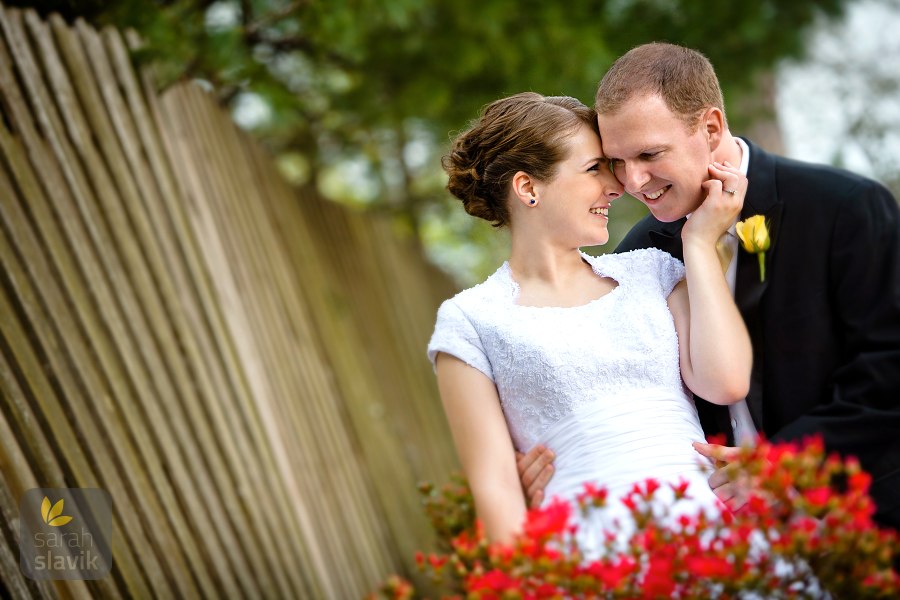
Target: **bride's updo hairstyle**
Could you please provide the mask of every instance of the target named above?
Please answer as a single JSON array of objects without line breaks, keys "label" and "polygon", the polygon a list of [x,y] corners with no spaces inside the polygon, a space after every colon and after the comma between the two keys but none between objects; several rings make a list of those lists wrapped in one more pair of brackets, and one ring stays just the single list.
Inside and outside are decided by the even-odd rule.
[{"label": "bride's updo hairstyle", "polygon": [[478,120],[454,140],[450,153],[442,158],[442,166],[449,176],[447,190],[461,200],[467,213],[488,220],[497,228],[509,224],[509,211],[507,200],[510,182],[517,171],[522,171],[540,181],[549,181],[555,175],[557,164],[566,158],[566,142],[584,123],[599,135],[595,111],[576,99],[564,96],[546,97],[536,93],[526,92],[495,101],[486,106]]}]

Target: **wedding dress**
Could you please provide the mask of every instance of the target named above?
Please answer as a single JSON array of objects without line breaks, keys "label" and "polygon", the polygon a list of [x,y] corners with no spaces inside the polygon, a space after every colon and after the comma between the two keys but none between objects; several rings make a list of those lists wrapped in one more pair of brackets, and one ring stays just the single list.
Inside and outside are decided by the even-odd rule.
[{"label": "wedding dress", "polygon": [[579,542],[587,557],[600,553],[605,530],[623,539],[633,529],[626,509],[618,500],[636,483],[652,477],[661,483],[658,500],[671,506],[674,496],[669,484],[688,481],[691,500],[678,502],[671,517],[701,510],[713,516],[720,506],[700,465],[702,458],[692,447],[692,441],[705,441],[690,391],[684,387],[680,374],[677,334],[665,299],[685,274],[682,263],[656,248],[595,257],[582,254],[597,275],[614,279],[619,285],[603,297],[577,307],[531,307],[517,304],[518,287],[506,262],[485,281],[442,303],[427,354],[433,363],[438,352],[449,353],[482,372],[495,383],[514,446],[523,453],[539,442],[555,451],[555,472],[545,491],[545,498],[557,497],[573,503],[587,482],[608,488],[609,506],[584,518],[575,508]]}]

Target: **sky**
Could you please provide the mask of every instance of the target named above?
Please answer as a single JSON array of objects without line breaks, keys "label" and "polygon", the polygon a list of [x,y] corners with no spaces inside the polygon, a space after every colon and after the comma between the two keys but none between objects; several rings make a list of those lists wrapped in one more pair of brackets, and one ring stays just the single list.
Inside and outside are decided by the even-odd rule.
[{"label": "sky", "polygon": [[900,0],[860,0],[850,5],[845,19],[841,22],[816,28],[811,35],[807,57],[801,61],[784,62],[777,71],[777,101],[779,125],[784,138],[787,155],[807,161],[838,164],[856,172],[885,181],[889,176],[897,180],[900,163],[900,34]]}]

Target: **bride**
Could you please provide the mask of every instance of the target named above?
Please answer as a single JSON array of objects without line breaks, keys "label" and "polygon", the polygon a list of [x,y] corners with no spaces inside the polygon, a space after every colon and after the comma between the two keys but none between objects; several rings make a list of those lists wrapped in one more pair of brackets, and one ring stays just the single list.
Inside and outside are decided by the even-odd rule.
[{"label": "bride", "polygon": [[[636,482],[652,477],[664,484],[688,480],[694,508],[716,511],[718,504],[701,469],[691,442],[704,440],[690,390],[714,403],[729,404],[745,397],[749,387],[751,352],[749,337],[731,297],[715,248],[717,239],[737,218],[747,186],[746,178],[729,165],[710,164],[705,200],[683,229],[684,264],[654,248],[592,258],[578,249],[608,242],[608,206],[624,192],[603,155],[594,112],[573,98],[522,93],[490,103],[472,127],[458,136],[442,164],[449,175],[448,188],[470,214],[510,228],[510,258],[485,281],[442,303],[428,350],[458,454],[474,495],[476,510],[490,540],[508,542],[522,529],[527,508],[516,467],[515,450],[524,452],[539,443],[554,449],[556,472],[545,493],[573,503],[587,482],[608,488],[610,498],[620,497]],[[601,545],[602,529],[621,527],[624,508],[611,501],[609,508],[579,523],[578,533],[583,550]]]}]

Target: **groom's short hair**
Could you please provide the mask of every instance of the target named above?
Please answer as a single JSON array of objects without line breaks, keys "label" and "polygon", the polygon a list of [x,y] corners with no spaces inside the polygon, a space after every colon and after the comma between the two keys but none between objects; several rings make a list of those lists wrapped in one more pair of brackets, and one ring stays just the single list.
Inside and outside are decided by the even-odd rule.
[{"label": "groom's short hair", "polygon": [[725,112],[721,88],[713,66],[701,52],[673,44],[654,42],[635,47],[615,61],[600,82],[595,99],[595,109],[598,114],[614,114],[636,95],[659,95],[674,114],[678,115],[690,130],[694,130],[704,112],[710,107],[716,107]]}]

